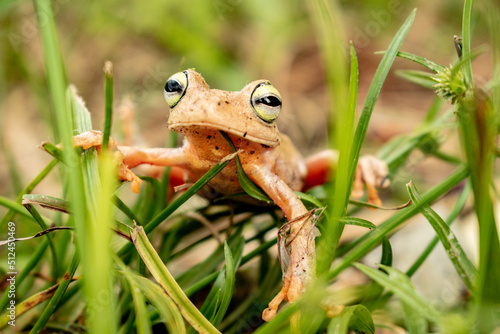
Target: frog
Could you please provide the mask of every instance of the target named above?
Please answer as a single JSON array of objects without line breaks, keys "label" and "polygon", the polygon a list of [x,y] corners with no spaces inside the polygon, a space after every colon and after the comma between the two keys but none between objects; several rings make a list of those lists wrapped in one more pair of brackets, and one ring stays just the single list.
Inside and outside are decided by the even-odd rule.
[{"label": "frog", "polygon": [[[288,222],[289,232],[288,266],[284,269],[283,286],[264,311],[261,317],[266,321],[272,321],[282,301],[295,302],[310,286],[315,276],[315,242],[314,221],[296,192],[312,187],[326,181],[332,164],[337,160],[337,153],[329,149],[304,159],[289,137],[278,130],[277,119],[282,110],[282,96],[269,80],[258,80],[248,83],[239,91],[227,91],[210,88],[201,74],[191,68],[172,75],[166,82],[164,89],[165,100],[170,108],[167,124],[169,129],[184,135],[182,146],[174,148],[141,148],[117,145],[111,138],[110,144],[119,157],[119,179],[130,181],[133,192],[139,192],[141,180],[131,169],[143,164],[180,167],[186,181],[195,182],[218,163],[234,153],[227,139],[233,144],[244,172],[283,212]],[[371,156],[360,158],[354,181],[352,196],[363,195],[363,186],[367,187],[369,201],[377,205],[381,203],[376,187],[384,188],[388,186],[388,169],[384,162]],[[236,163],[234,159],[201,190],[201,195],[212,199],[218,196],[229,196],[239,194],[243,192],[237,173]],[[74,144],[85,149],[101,146],[102,132],[90,131],[74,136]]]}]

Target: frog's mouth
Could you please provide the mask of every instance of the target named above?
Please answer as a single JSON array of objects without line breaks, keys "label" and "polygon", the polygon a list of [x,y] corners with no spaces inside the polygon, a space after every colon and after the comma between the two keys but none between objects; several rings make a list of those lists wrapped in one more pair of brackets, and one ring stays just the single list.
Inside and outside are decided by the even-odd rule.
[{"label": "frog's mouth", "polygon": [[274,147],[278,146],[280,142],[279,137],[274,141],[249,134],[248,131],[244,131],[231,127],[226,124],[217,124],[205,121],[198,122],[186,122],[172,123],[168,125],[168,128],[177,132],[185,132],[181,130],[185,129],[202,128],[211,129],[221,131],[244,138],[250,141],[262,144],[267,146]]}]

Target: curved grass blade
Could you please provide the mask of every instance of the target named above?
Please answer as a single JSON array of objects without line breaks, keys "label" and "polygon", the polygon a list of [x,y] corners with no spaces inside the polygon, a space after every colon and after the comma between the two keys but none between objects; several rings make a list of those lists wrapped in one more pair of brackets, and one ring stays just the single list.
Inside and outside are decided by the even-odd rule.
[{"label": "curved grass blade", "polygon": [[[239,159],[238,155],[236,155],[235,158],[237,170],[237,174],[240,184],[245,192],[252,197],[267,203],[273,203],[272,199],[270,199],[268,195],[249,178],[244,171]],[[219,131],[221,134],[231,147],[232,151],[236,153],[236,149],[235,149],[234,145],[228,135],[224,131]]]},{"label": "curved grass blade", "polygon": [[427,204],[422,203],[422,199],[413,183],[411,182],[407,184],[407,189],[410,197],[418,207],[419,212],[429,221],[443,245],[448,256],[462,280],[471,293],[475,293],[474,285],[475,279],[476,281],[477,272],[463,250],[455,235],[450,228],[436,212]]},{"label": "curved grass blade", "polygon": [[135,214],[133,210],[128,207],[118,196],[114,195],[113,196],[113,202],[116,207],[128,217],[131,221],[135,221],[138,225],[142,225],[141,222]]},{"label": "curved grass blade", "polygon": [[[221,270],[209,294],[200,310],[209,320],[216,327],[221,323],[222,319],[228,308],[232,297],[235,280],[235,264],[229,247],[225,241],[224,246],[224,252],[226,264],[224,269]],[[195,333],[193,329],[190,329],[189,333]],[[241,257],[243,243],[241,243],[241,250],[240,255]]]},{"label": "curved grass blade", "polygon": [[147,238],[144,227],[136,226],[131,235],[134,244],[142,259],[153,276],[166,292],[172,299],[179,309],[184,318],[191,324],[195,330],[201,333],[218,334],[220,333],[203,315],[193,304],[184,293],[173,277],[165,266],[160,258]]},{"label": "curved grass blade", "polygon": [[125,278],[129,286],[129,290],[132,297],[133,304],[134,308],[135,324],[137,329],[137,333],[142,334],[151,334],[151,323],[149,315],[146,306],[145,299],[141,292],[138,282],[132,277],[132,273],[118,258],[117,262],[122,271]]},{"label": "curved grass blade", "polygon": [[435,322],[439,319],[440,315],[439,311],[435,309],[429,301],[425,299],[416,292],[410,280],[405,274],[394,268],[388,266],[380,265],[379,266],[386,274],[381,271],[359,263],[355,263],[354,266],[381,285],[392,292],[400,298],[400,300],[419,312],[422,316],[431,321]]},{"label": "curved grass blade", "polygon": [[409,53],[400,51],[397,53],[397,57],[398,57],[409,60],[425,67],[434,72],[443,71],[447,68],[446,67],[442,65],[436,63],[423,57]]},{"label": "curved grass blade", "polygon": [[[392,266],[392,247],[388,237],[384,235],[382,238],[382,253],[381,264]],[[359,218],[355,217],[344,217],[340,220],[345,224],[363,227],[373,230],[377,229],[376,225],[364,219]]]},{"label": "curved grass blade", "polygon": [[[311,209],[316,208],[320,208],[324,207],[324,204],[322,203],[316,198],[308,194],[301,192],[297,191],[293,192],[299,197],[306,207],[306,208]],[[325,214],[327,214],[326,211]]]},{"label": "curved grass blade", "polygon": [[144,293],[149,302],[157,309],[159,314],[165,319],[165,324],[170,333],[177,333],[182,334],[186,333],[185,323],[180,312],[174,303],[161,287],[144,277],[132,273],[132,277],[137,283],[139,287]]},{"label": "curved grass blade", "polygon": [[327,334],[347,334],[350,328],[352,330],[357,334],[364,333],[375,333],[375,328],[373,320],[369,311],[365,306],[361,305],[355,305],[353,306],[349,306],[344,309],[341,314],[333,318],[330,322],[328,326]]},{"label": "curved grass blade", "polygon": [[54,197],[45,195],[31,194],[27,194],[22,197],[22,205],[26,206],[29,205],[35,204],[39,205],[44,208],[57,211],[64,213],[70,213],[70,204],[68,201]]},{"label": "curved grass blade", "polygon": [[[233,295],[233,291],[235,282],[235,275],[237,264],[233,261],[233,257],[227,243],[224,243],[224,250],[226,262],[224,273],[219,274],[225,277],[225,284],[222,297],[222,300],[217,310],[216,317],[212,320],[213,326],[218,326],[221,322],[229,306],[231,299]],[[243,252],[243,243],[239,250],[239,258],[237,262],[239,263],[239,261]]]},{"label": "curved grass blade", "polygon": [[433,79],[433,75],[427,72],[416,70],[400,70],[395,73],[400,77],[408,81],[434,91],[436,83],[437,82]]}]

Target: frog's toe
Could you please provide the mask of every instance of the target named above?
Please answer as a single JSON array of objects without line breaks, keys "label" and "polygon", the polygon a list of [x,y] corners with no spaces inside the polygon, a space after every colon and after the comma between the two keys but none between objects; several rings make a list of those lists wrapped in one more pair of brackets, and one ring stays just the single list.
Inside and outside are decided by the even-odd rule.
[{"label": "frog's toe", "polygon": [[263,311],[262,315],[262,319],[267,322],[271,321],[276,315],[278,308],[282,301],[286,300],[288,288],[288,284],[284,284],[284,285],[280,291],[273,299],[269,304],[267,308]]},{"label": "frog's toe", "polygon": [[352,190],[351,195],[353,198],[358,199],[362,197],[364,193],[363,173],[361,168],[359,164],[358,165],[356,169],[353,182],[353,186]]},{"label": "frog's toe", "polygon": [[388,187],[390,182],[387,177],[388,175],[388,166],[384,161],[373,156],[362,156],[359,160],[358,166],[356,171],[352,196],[356,198],[362,197],[363,189],[363,182],[366,186],[368,195],[368,202],[375,205],[380,206],[382,202],[377,191],[376,186],[382,189]]},{"label": "frog's toe", "polygon": [[132,171],[124,164],[120,162],[119,167],[119,173],[118,173],[120,180],[124,181],[128,181],[131,182],[131,188],[134,193],[139,193],[142,180]]},{"label": "frog's toe", "polygon": [[262,314],[262,319],[267,322],[271,321],[275,317],[277,312],[277,307],[276,309],[268,307],[268,308],[265,309]]}]

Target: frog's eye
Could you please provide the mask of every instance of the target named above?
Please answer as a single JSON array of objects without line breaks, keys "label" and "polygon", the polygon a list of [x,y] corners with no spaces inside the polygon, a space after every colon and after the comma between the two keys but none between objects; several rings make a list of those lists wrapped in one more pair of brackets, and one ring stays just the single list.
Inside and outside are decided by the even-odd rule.
[{"label": "frog's eye", "polygon": [[251,96],[251,104],[255,112],[259,118],[268,123],[272,122],[278,117],[281,110],[282,103],[280,94],[274,86],[272,86],[270,82],[262,82],[256,86]]},{"label": "frog's eye", "polygon": [[164,91],[164,95],[167,102],[171,109],[177,105],[177,104],[185,94],[188,86],[188,78],[186,72],[178,72],[170,77],[167,81],[165,85]]}]

